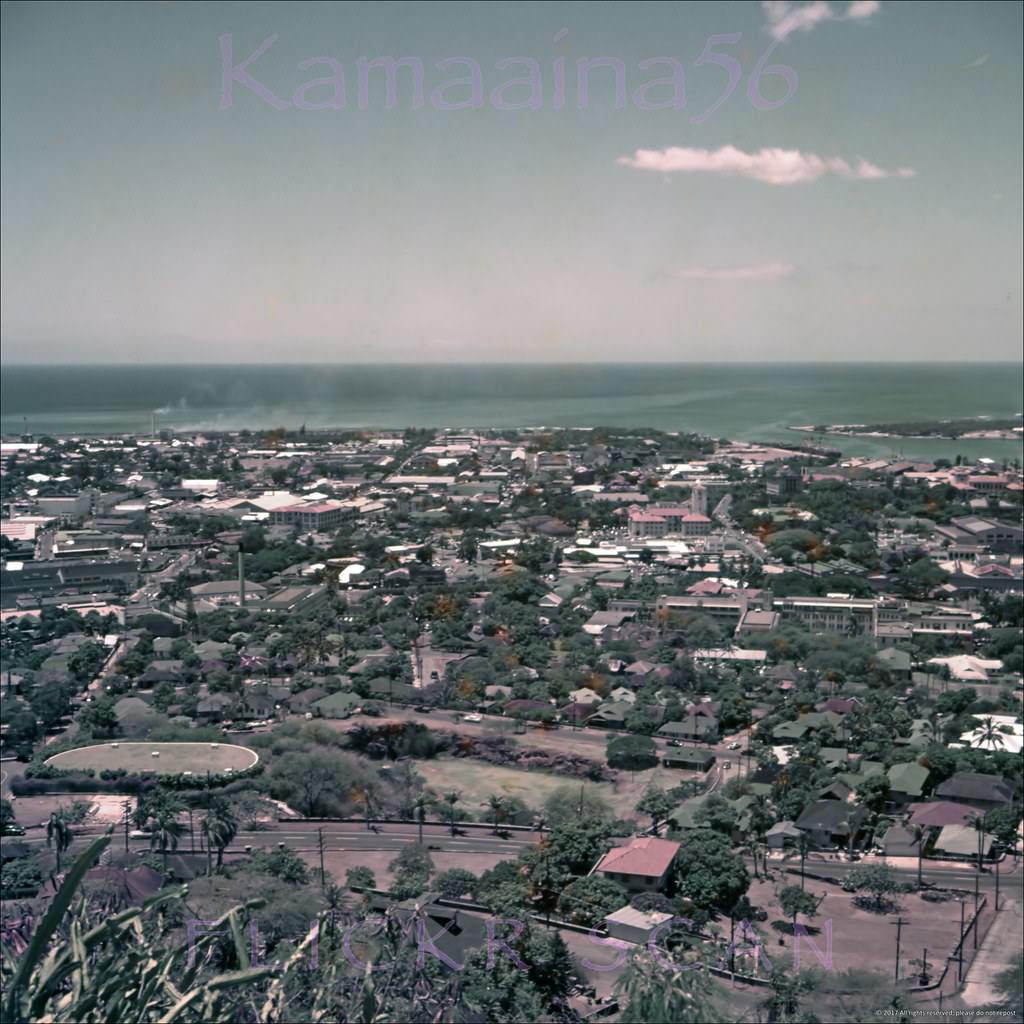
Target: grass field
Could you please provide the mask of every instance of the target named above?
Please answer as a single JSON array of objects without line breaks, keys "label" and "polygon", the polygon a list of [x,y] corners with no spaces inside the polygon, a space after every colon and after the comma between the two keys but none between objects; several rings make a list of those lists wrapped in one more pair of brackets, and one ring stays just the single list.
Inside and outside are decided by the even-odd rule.
[{"label": "grass field", "polygon": [[[48,759],[46,764],[61,769],[93,769],[98,772],[105,769],[123,769],[128,772],[152,771],[158,774],[174,774],[187,771],[200,776],[208,772],[219,774],[229,769],[236,772],[252,767],[259,759],[254,751],[237,745],[181,742],[173,743],[119,742],[115,741],[64,751]],[[155,751],[160,753],[158,757],[152,756]]]},{"label": "grass field", "polygon": [[[424,777],[428,786],[440,793],[455,790],[462,792],[465,806],[478,816],[483,812],[483,807],[474,807],[474,802],[483,805],[491,795],[520,798],[531,808],[540,809],[547,797],[556,789],[566,786],[580,787],[581,780],[539,771],[528,771],[487,764],[477,760],[440,758],[416,761],[416,768]],[[600,793],[610,803],[614,802],[614,789],[611,784],[585,781],[588,791]]]},{"label": "grass field", "polygon": [[685,780],[695,778],[695,773],[657,767],[636,773],[620,772],[616,782],[592,782],[540,771],[531,771],[492,765],[473,759],[439,758],[416,761],[416,768],[424,777],[428,786],[438,793],[456,789],[463,794],[464,806],[479,818],[489,795],[519,797],[529,807],[540,810],[548,796],[556,789],[568,786],[578,788],[583,783],[589,793],[600,795],[609,805],[614,816],[626,819],[637,817],[636,805],[649,785],[669,790]]}]

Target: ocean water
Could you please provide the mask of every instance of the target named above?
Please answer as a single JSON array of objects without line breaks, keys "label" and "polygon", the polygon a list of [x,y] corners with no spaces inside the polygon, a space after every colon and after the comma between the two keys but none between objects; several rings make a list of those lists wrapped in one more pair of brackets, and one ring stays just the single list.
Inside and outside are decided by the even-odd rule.
[{"label": "ocean water", "polygon": [[[1024,410],[1024,387],[1021,364],[860,364],[615,364],[559,365],[260,365],[8,366],[0,374],[0,431],[68,434],[148,432],[155,411],[158,425],[182,431],[274,427],[400,427],[631,426],[704,433],[739,440],[801,440],[803,435],[786,429],[793,424],[864,423],[986,416],[1016,416]],[[982,456],[1004,459],[1020,458],[1021,444],[1011,441],[834,438],[829,441],[850,454],[903,454],[909,457]]]}]

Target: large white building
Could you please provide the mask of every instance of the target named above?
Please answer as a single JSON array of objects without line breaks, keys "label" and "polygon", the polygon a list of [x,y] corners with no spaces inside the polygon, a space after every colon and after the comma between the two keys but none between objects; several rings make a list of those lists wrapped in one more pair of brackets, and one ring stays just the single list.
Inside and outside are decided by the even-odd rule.
[{"label": "large white building", "polygon": [[[629,531],[631,539],[661,538],[673,536],[688,539],[707,536],[711,529],[711,521],[706,515],[693,511],[687,504],[677,506],[650,506],[644,509],[633,505],[629,510]],[[706,508],[706,493],[703,500]]]}]

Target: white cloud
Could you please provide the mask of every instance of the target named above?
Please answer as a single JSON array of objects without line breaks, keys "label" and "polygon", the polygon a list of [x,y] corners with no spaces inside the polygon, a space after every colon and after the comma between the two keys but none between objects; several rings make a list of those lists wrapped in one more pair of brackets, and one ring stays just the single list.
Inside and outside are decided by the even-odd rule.
[{"label": "white cloud", "polygon": [[809,32],[820,23],[831,20],[864,20],[879,12],[881,5],[879,0],[853,0],[845,11],[838,14],[826,0],[815,0],[794,6],[789,0],[764,0],[762,6],[767,22],[766,29],[779,43],[795,31]]},{"label": "white cloud", "polygon": [[672,276],[681,280],[710,281],[770,281],[790,276],[794,269],[792,265],[779,262],[768,262],[770,263],[730,267],[691,267],[677,272]]},{"label": "white cloud", "polygon": [[775,39],[782,41],[794,31],[810,31],[820,22],[834,17],[830,4],[821,0],[795,7],[787,0],[766,0],[762,5],[768,22],[768,31]]},{"label": "white cloud", "polygon": [[888,171],[861,158],[855,166],[838,157],[822,157],[816,154],[778,148],[765,148],[753,153],[746,153],[728,144],[714,151],[687,147],[670,147],[663,150],[638,150],[631,156],[620,157],[617,163],[637,169],[669,173],[688,173],[701,172],[749,178],[774,185],[787,185],[811,182],[829,174],[850,180],[875,180],[893,177],[905,178],[914,176],[915,172],[907,167]]},{"label": "white cloud", "polygon": [[846,13],[846,17],[854,20],[867,18],[873,15],[879,11],[881,6],[879,0],[855,0],[850,5]]}]

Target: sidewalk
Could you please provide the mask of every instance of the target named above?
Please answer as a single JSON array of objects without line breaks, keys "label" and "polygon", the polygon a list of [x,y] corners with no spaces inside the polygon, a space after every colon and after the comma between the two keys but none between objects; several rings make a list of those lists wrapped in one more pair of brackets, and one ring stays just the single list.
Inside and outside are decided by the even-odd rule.
[{"label": "sidewalk", "polygon": [[965,978],[965,983],[960,998],[965,1006],[970,1007],[989,1005],[998,1001],[1000,997],[995,984],[996,976],[1019,963],[1020,955],[1020,937],[1022,933],[1022,904],[1018,901],[1006,900],[1002,906],[977,952]]}]

